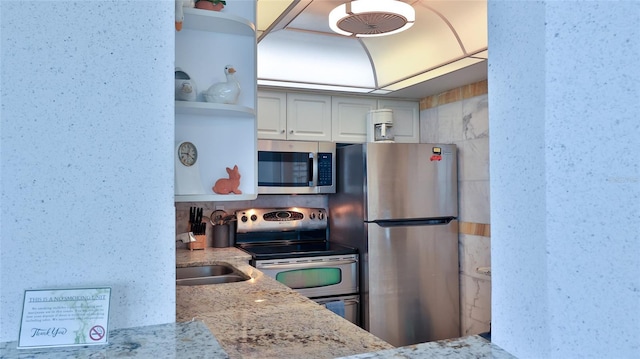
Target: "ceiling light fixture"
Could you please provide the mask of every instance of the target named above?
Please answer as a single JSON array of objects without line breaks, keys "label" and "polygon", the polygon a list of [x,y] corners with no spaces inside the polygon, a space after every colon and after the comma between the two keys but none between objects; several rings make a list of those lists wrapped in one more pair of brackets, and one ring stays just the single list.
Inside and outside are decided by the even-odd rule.
[{"label": "ceiling light fixture", "polygon": [[386,36],[404,31],[411,27],[415,20],[415,11],[411,5],[400,1],[392,0],[357,0],[340,5],[332,10],[329,16],[329,26],[336,33],[347,36],[364,37]]}]

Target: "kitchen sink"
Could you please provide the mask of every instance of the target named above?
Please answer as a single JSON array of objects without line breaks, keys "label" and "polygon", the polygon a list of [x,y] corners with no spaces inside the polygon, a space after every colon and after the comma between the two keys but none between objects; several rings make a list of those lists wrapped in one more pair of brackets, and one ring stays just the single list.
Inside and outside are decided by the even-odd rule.
[{"label": "kitchen sink", "polygon": [[249,279],[249,277],[234,270],[232,266],[221,264],[214,265],[190,267],[186,267],[176,268],[176,285],[188,286],[193,285],[203,285],[229,283],[245,281]]}]

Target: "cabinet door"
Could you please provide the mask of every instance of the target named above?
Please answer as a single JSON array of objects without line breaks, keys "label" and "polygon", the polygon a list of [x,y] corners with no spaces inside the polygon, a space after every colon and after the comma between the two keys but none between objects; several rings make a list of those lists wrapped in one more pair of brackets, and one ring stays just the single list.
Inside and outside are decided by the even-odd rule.
[{"label": "cabinet door", "polygon": [[376,109],[377,105],[377,100],[364,98],[336,97],[332,97],[332,139],[334,142],[353,143],[362,143],[366,142],[367,128],[367,115],[369,111]]},{"label": "cabinet door", "polygon": [[402,143],[419,143],[419,102],[395,100],[378,100],[378,108],[381,109],[385,108],[393,110],[394,130],[395,142]]},{"label": "cabinet door", "polygon": [[265,139],[277,139],[282,140],[286,139],[286,128],[287,122],[286,105],[286,93],[267,91],[259,91],[257,98],[257,132],[258,138]]},{"label": "cabinet door", "polygon": [[287,140],[331,141],[331,97],[324,95],[313,95],[307,94],[287,93]]}]

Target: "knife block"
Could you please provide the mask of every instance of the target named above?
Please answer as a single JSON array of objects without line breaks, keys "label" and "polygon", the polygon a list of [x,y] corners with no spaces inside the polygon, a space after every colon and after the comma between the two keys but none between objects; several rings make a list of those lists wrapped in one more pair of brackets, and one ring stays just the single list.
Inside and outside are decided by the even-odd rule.
[{"label": "knife block", "polygon": [[195,235],[193,236],[197,239],[196,240],[195,242],[189,242],[187,245],[189,250],[200,249],[205,249],[206,245],[206,235],[202,234],[204,235]]}]

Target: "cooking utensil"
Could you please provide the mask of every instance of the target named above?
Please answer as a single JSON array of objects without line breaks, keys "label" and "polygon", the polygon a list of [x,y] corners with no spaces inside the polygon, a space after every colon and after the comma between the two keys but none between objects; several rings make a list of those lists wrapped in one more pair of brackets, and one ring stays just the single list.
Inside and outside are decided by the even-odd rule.
[{"label": "cooking utensil", "polygon": [[229,215],[223,210],[214,210],[209,217],[210,222],[212,226],[220,225],[224,224],[224,220],[223,219]]},{"label": "cooking utensil", "polygon": [[220,219],[220,220],[222,223],[223,224],[228,224],[228,223],[236,220],[236,218],[235,214],[230,214]]}]

